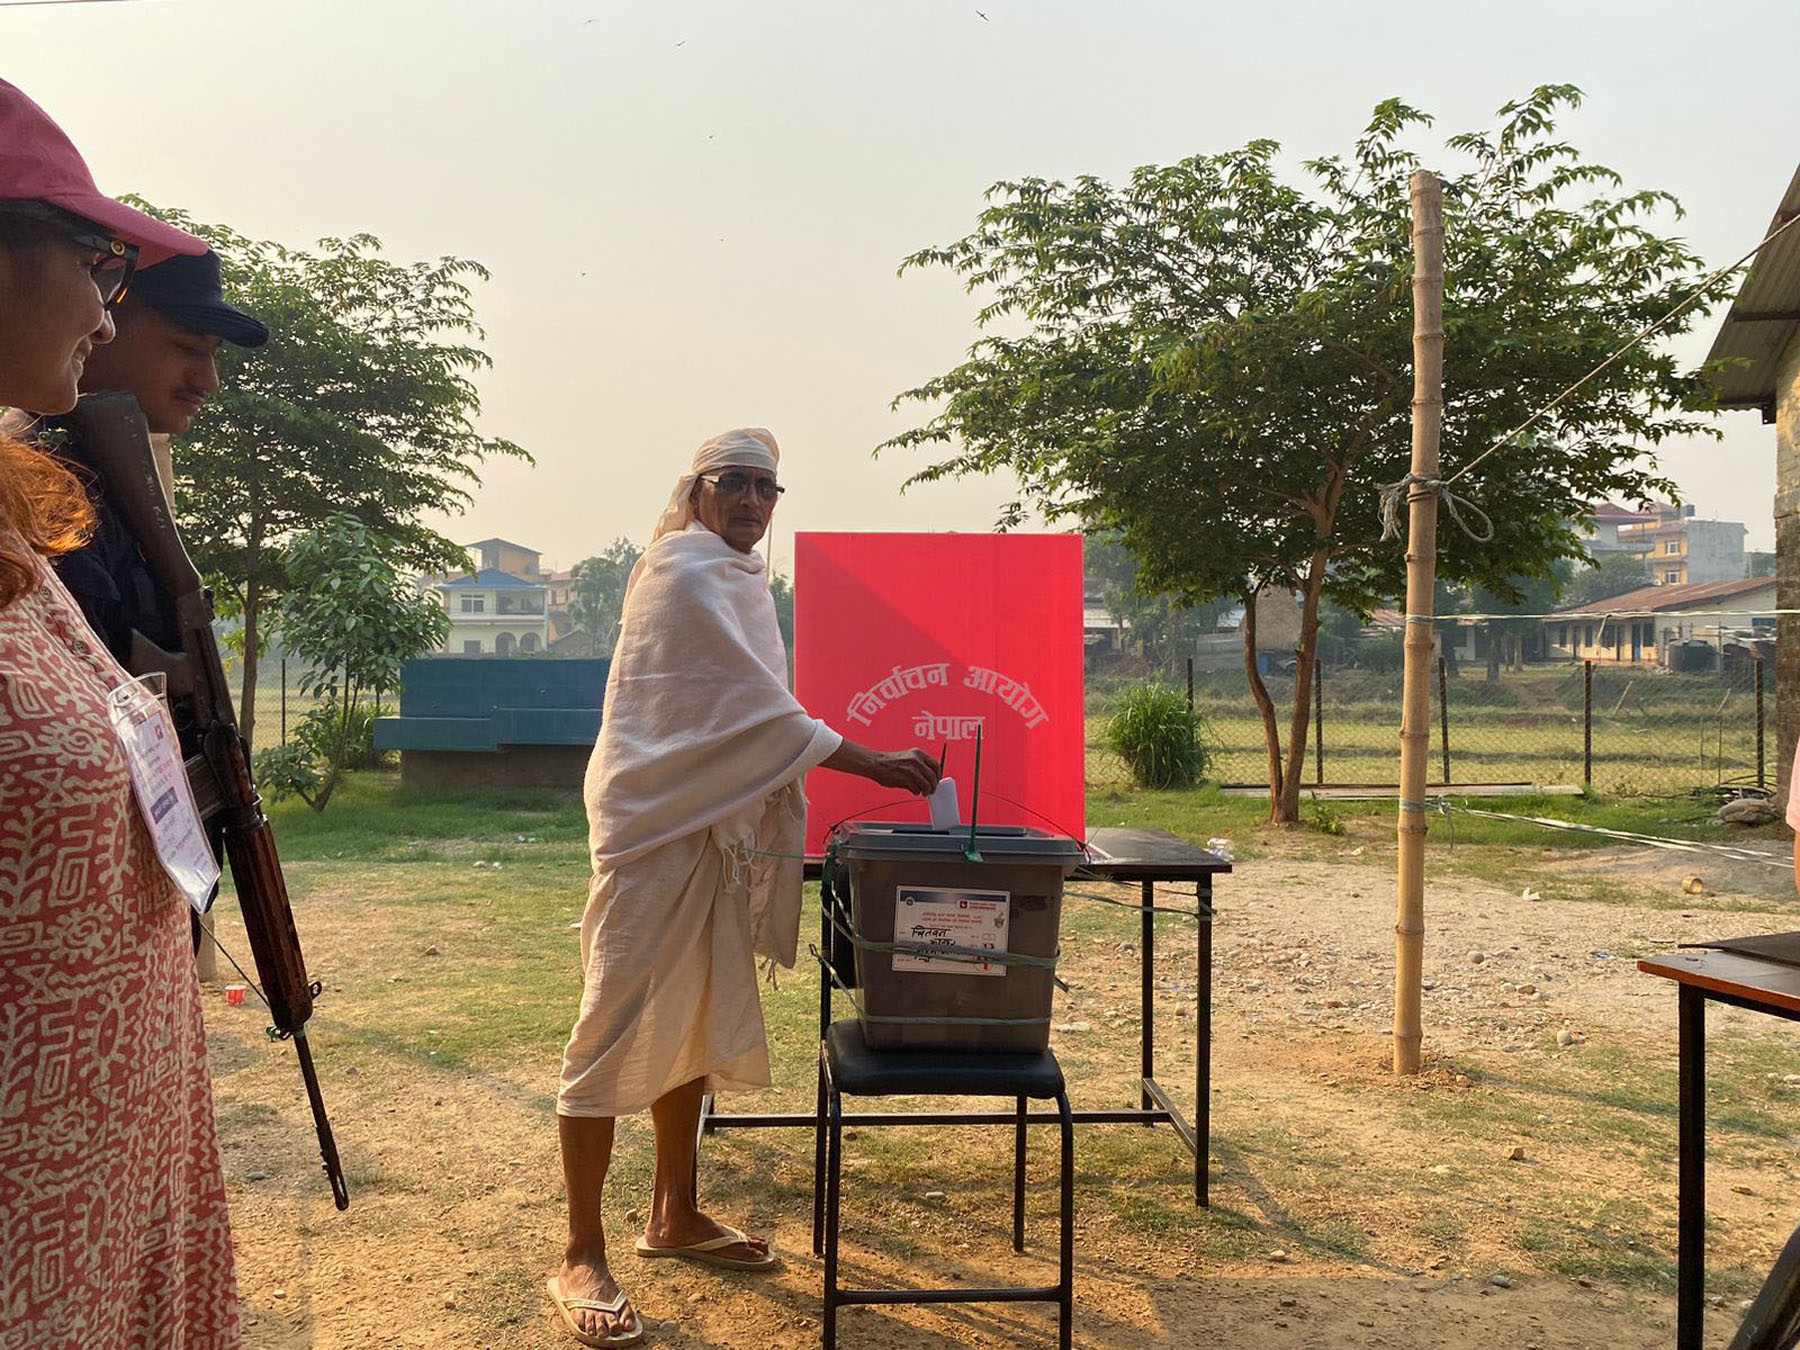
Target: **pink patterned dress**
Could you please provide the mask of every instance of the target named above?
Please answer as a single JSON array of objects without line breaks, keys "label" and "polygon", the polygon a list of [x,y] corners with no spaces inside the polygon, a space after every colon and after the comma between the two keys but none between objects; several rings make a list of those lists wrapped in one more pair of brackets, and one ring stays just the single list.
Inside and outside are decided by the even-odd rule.
[{"label": "pink patterned dress", "polygon": [[94,636],[61,584],[47,574],[40,587],[0,611],[0,1350],[213,1350],[240,1344],[233,1262],[186,903],[160,869],[106,711],[108,693],[128,678]]}]

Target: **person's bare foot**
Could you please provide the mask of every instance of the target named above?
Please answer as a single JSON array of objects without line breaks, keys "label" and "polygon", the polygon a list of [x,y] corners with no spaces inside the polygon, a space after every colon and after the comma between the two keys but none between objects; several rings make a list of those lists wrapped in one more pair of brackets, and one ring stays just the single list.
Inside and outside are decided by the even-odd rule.
[{"label": "person's bare foot", "polygon": [[[688,1210],[682,1213],[660,1214],[653,1212],[646,1226],[644,1240],[646,1244],[656,1247],[685,1247],[727,1236],[735,1231],[698,1210]],[[724,1258],[758,1262],[766,1258],[770,1250],[768,1240],[750,1235],[745,1240],[714,1249],[713,1255]]]},{"label": "person's bare foot", "polygon": [[[607,1267],[604,1257],[597,1259],[569,1254],[552,1283],[555,1296],[565,1299],[578,1299],[610,1302],[619,1296],[620,1289]],[[625,1334],[640,1326],[640,1320],[628,1301],[614,1314],[579,1307],[567,1310],[582,1334],[600,1339]]]}]

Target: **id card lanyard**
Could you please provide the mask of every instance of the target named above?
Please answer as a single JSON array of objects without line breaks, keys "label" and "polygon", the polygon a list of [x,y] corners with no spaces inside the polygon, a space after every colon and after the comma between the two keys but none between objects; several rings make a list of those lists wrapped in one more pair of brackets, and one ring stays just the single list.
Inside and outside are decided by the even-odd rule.
[{"label": "id card lanyard", "polygon": [[222,872],[211,850],[188,781],[176,733],[162,698],[136,679],[112,689],[108,701],[109,719],[128,766],[137,804],[152,837],[156,854],[166,873],[198,913],[205,913]]}]

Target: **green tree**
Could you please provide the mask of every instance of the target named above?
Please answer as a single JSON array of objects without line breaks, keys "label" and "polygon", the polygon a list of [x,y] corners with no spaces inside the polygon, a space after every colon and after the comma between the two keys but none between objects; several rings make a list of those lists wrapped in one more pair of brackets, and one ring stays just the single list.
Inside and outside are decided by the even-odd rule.
[{"label": "green tree", "polygon": [[1554,562],[1549,576],[1522,576],[1509,579],[1511,583],[1497,589],[1477,584],[1470,589],[1469,606],[1472,613],[1501,616],[1517,615],[1522,617],[1498,617],[1481,620],[1488,650],[1486,680],[1491,683],[1499,680],[1503,664],[1516,670],[1523,667],[1527,639],[1542,630],[1542,617],[1556,608],[1559,594],[1573,569],[1566,559]]},{"label": "green tree", "polygon": [[1192,655],[1197,638],[1215,631],[1219,619],[1235,606],[1228,598],[1200,604],[1142,589],[1139,583],[1138,558],[1113,535],[1104,532],[1089,534],[1084,541],[1084,572],[1099,585],[1102,601],[1111,617],[1125,628],[1125,641],[1134,642],[1147,663],[1168,668],[1185,655]]},{"label": "green tree", "polygon": [[155,213],[206,238],[220,256],[232,299],[268,324],[273,336],[262,350],[223,347],[219,360],[222,387],[173,450],[182,531],[197,564],[212,584],[221,614],[241,619],[246,662],[239,720],[247,737],[253,733],[256,665],[271,615],[291,588],[286,549],[294,537],[346,512],[392,542],[397,563],[421,572],[466,566],[463,550],[421,522],[426,511],[460,510],[471,501],[480,463],[490,454],[530,458],[510,441],[483,436],[474,429],[481,403],[472,377],[489,366],[469,284],[489,275],[477,262],[448,257],[406,265],[389,261],[372,235],[322,240],[313,253],[247,238],[226,227],[196,222],[178,210]]},{"label": "green tree", "polygon": [[774,573],[770,580],[770,592],[775,607],[778,627],[785,647],[788,651],[791,665],[794,640],[794,590],[791,581],[784,574]]},{"label": "green tree", "polygon": [[575,627],[595,638],[595,651],[609,654],[616,642],[626,586],[633,568],[642,554],[642,549],[622,537],[614,540],[601,554],[578,562],[571,571],[570,592],[570,614]]},{"label": "green tree", "polygon": [[[1364,612],[1403,590],[1403,547],[1380,537],[1378,490],[1408,473],[1411,361],[1409,176],[1418,158],[1401,143],[1430,118],[1394,99],[1380,105],[1350,154],[1308,161],[1302,188],[1277,177],[1275,142],[1138,169],[1127,182],[1019,180],[995,184],[971,234],[910,256],[901,268],[947,267],[983,298],[967,361],[898,397],[935,404],[936,415],[882,447],[948,448],[913,480],[1011,470],[1023,492],[1003,520],[1018,520],[1027,507],[1114,530],[1138,558],[1144,588],[1199,602],[1234,596],[1252,616],[1254,594],[1273,587],[1300,595],[1303,627],[1285,747],[1274,702],[1254,667],[1254,622],[1246,622],[1246,676],[1264,724],[1273,821],[1297,821],[1322,600]],[[1680,241],[1656,234],[1657,215],[1677,208],[1665,193],[1635,191],[1555,137],[1555,117],[1580,99],[1572,86],[1547,86],[1500,110],[1497,127],[1447,141],[1458,168],[1442,175],[1447,234],[1444,467],[1454,472],[1590,370],[1699,284],[1701,263]],[[1569,524],[1593,501],[1669,492],[1641,456],[1665,436],[1710,430],[1682,410],[1701,388],[1665,354],[1646,345],[1610,364],[1534,427],[1473,467],[1455,488],[1492,517],[1491,539],[1441,532],[1439,571],[1503,591],[1581,550]],[[1692,306],[1665,331],[1685,331],[1705,309]]]},{"label": "green tree", "polygon": [[1652,585],[1654,581],[1651,568],[1642,554],[1607,551],[1596,556],[1592,565],[1575,573],[1566,588],[1563,599],[1564,606],[1584,605]]},{"label": "green tree", "polygon": [[1355,659],[1367,618],[1327,597],[1321,601],[1319,623],[1319,658],[1328,668],[1348,665]]},{"label": "green tree", "polygon": [[288,542],[285,552],[286,574],[292,588],[285,607],[282,634],[287,650],[312,666],[301,678],[301,692],[318,697],[320,704],[305,717],[292,744],[259,755],[259,777],[276,793],[290,791],[302,796],[315,811],[324,811],[356,746],[355,729],[370,723],[381,692],[398,689],[403,663],[440,645],[450,630],[450,617],[436,600],[417,594],[396,565],[401,547],[353,516],[339,515]]}]

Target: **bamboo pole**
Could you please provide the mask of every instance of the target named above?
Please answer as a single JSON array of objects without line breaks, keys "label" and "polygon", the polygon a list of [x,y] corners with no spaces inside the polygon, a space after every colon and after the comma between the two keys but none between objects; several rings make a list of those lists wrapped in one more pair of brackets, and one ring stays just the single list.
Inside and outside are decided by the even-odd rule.
[{"label": "bamboo pole", "polygon": [[1437,490],[1419,486],[1438,479],[1442,397],[1444,263],[1441,185],[1433,173],[1418,170],[1411,176],[1415,383],[1413,403],[1409,525],[1399,812],[1393,1067],[1397,1074],[1417,1074],[1421,1060],[1422,957],[1424,929],[1424,855],[1429,744],[1429,683],[1433,641]]}]

